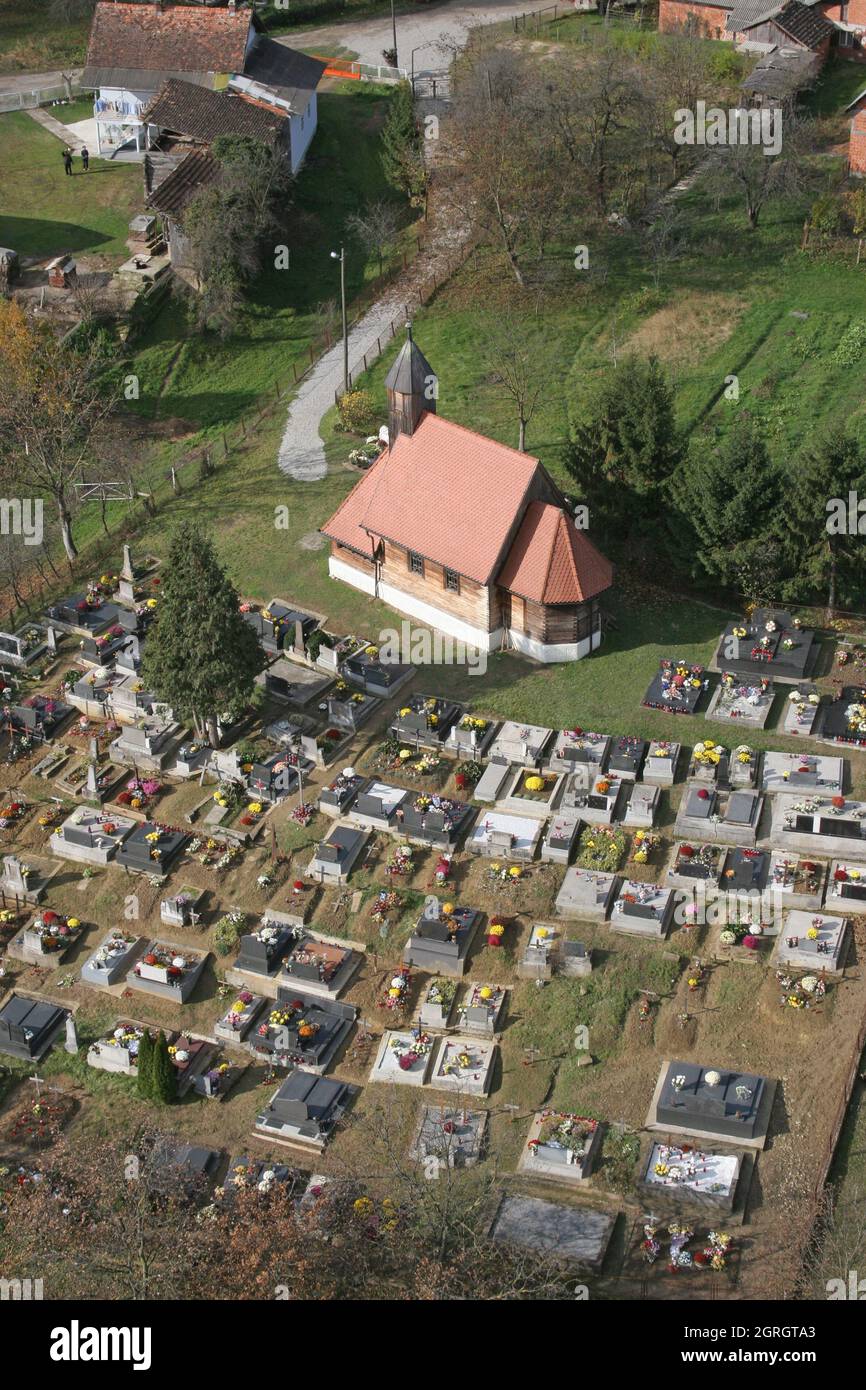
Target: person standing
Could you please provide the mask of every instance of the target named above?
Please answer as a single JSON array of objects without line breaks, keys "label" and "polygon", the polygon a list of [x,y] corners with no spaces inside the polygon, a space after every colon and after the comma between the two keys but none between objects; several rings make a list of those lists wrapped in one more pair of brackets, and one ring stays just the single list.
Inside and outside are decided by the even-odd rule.
[{"label": "person standing", "polygon": [[89,152],[86,147],[82,147],[81,154],[83,169],[86,173],[89,167]]},{"label": "person standing", "polygon": [[70,149],[66,147],[63,152],[63,157],[66,176],[72,175],[73,156]]}]

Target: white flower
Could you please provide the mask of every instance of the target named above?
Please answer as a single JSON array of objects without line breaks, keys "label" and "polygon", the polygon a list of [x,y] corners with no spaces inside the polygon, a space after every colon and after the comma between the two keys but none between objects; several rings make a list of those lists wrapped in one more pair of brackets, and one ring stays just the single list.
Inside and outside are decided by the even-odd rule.
[{"label": "white flower", "polygon": [[711,1087],[717,1086],[721,1080],[721,1076],[719,1072],[711,1069],[704,1074],[704,1079],[707,1085]]}]

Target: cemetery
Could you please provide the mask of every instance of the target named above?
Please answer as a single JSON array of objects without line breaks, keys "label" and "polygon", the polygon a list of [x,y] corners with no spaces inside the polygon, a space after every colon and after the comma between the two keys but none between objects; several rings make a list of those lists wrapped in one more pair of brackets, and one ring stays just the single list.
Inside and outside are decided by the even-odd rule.
[{"label": "cemetery", "polygon": [[553,741],[554,733],[552,729],[540,726],[518,724],[512,721],[507,721],[502,724],[487,751],[488,760],[495,763],[512,763],[527,767],[541,768],[546,755],[546,751]]},{"label": "cemetery", "polygon": [[220,1041],[240,1047],[245,1041],[267,1002],[266,997],[245,989],[239,989],[228,1008],[214,1026],[214,1036]]},{"label": "cemetery", "polygon": [[419,694],[413,694],[407,698],[397,711],[395,719],[389,726],[390,732],[404,745],[414,749],[423,748],[441,749],[447,746],[449,736],[454,725],[462,719],[465,713],[464,707],[450,700]]},{"label": "cemetery", "polygon": [[491,982],[476,981],[469,985],[458,1011],[459,1027],[464,1033],[485,1037],[491,1037],[498,1033],[506,1008],[509,989]]},{"label": "cemetery", "polygon": [[160,941],[150,941],[141,958],[127,974],[126,981],[128,989],[139,990],[166,998],[179,1005],[188,1001],[204,971],[208,958],[208,953],[195,951]]},{"label": "cemetery", "polygon": [[816,685],[810,682],[799,682],[796,689],[789,692],[786,698],[784,716],[780,732],[792,737],[808,738],[816,734],[823,719],[822,696]]},{"label": "cemetery", "polygon": [[866,748],[866,686],[845,686],[828,702],[822,705],[818,736],[821,741],[843,747]]},{"label": "cemetery", "polygon": [[346,819],[353,825],[368,830],[376,830],[386,832],[400,829],[402,811],[410,793],[404,788],[374,780],[358,794],[346,815]]},{"label": "cemetery", "polygon": [[114,816],[82,807],[71,814],[50,836],[49,845],[52,853],[58,857],[84,863],[106,865],[114,856],[127,837],[132,833],[138,823],[130,817]]},{"label": "cemetery", "polygon": [[322,884],[340,885],[345,883],[367,849],[370,839],[369,831],[354,824],[339,823],[334,826],[325,839],[318,844],[306,869],[307,877]]},{"label": "cemetery", "polygon": [[69,1011],[48,1001],[31,998],[14,992],[7,995],[0,1006],[0,1053],[29,1062],[41,1061],[57,1038],[70,1016]]},{"label": "cemetery", "polygon": [[866,864],[857,863],[845,858],[838,858],[831,863],[828,876],[825,900],[826,906],[837,911],[845,909],[856,914],[864,911],[863,905],[866,901]]},{"label": "cemetery", "polygon": [[573,866],[567,870],[556,899],[556,911],[559,916],[571,920],[606,920],[615,896],[618,880],[616,873],[585,869]]},{"label": "cemetery", "polygon": [[342,993],[361,964],[361,955],[353,949],[311,933],[305,933],[284,959],[282,971],[285,983],[291,982],[299,985],[305,992],[334,1000]]},{"label": "cemetery", "polygon": [[[827,880],[827,863],[800,858],[797,854],[789,855],[782,851],[774,851],[771,855],[766,887],[770,894],[778,895],[778,900],[782,909],[795,908],[815,911],[822,906]],[[831,884],[833,878],[831,869]]]},{"label": "cemetery", "polygon": [[444,977],[436,977],[430,983],[422,1000],[418,1016],[420,1025],[426,1030],[443,1031],[447,1029],[453,1011],[457,993],[457,985],[455,980]]},{"label": "cemetery", "polygon": [[257,1116],[254,1135],[291,1146],[323,1149],[352,1100],[355,1090],[346,1083],[332,1078],[319,1077],[305,1071],[292,1070],[274,1094],[266,1109]]},{"label": "cemetery", "polygon": [[14,633],[0,631],[0,666],[9,666],[23,671],[48,653],[53,653],[56,648],[53,630],[40,624],[29,623]]},{"label": "cemetery", "polygon": [[181,726],[172,720],[153,717],[136,724],[124,725],[118,737],[110,744],[109,755],[112,760],[132,767],[137,771],[163,771],[173,759],[176,751],[182,742],[184,732]]},{"label": "cemetery", "polygon": [[444,1106],[424,1105],[421,1109],[419,1122],[410,1149],[410,1157],[427,1167],[431,1160],[454,1169],[461,1169],[474,1165],[482,1155],[487,1130],[488,1116],[486,1111]]},{"label": "cemetery", "polygon": [[665,740],[654,740],[650,742],[641,780],[647,784],[663,787],[671,787],[676,779],[682,744]]},{"label": "cemetery", "polygon": [[840,975],[844,969],[848,952],[849,930],[847,920],[843,917],[794,910],[787,913],[784,925],[777,938],[775,957],[775,964],[782,969],[796,968],[819,974]]},{"label": "cemetery", "polygon": [[603,771],[611,739],[607,735],[575,728],[570,730],[562,730],[557,733],[545,765],[547,770],[558,772],[571,772],[579,765],[588,765],[595,774]]},{"label": "cemetery", "polygon": [[615,1215],[585,1207],[570,1207],[528,1196],[504,1196],[489,1231],[492,1241],[515,1245],[559,1258],[595,1272],[600,1271],[614,1229]]},{"label": "cemetery", "polygon": [[636,781],[640,776],[648,746],[644,740],[631,736],[614,736],[611,741],[606,770],[611,777],[615,775],[624,780]]},{"label": "cemetery", "polygon": [[113,1029],[102,1038],[94,1042],[87,1051],[87,1064],[95,1069],[128,1076],[136,1076],[139,1047],[145,1031],[143,1027],[128,1021],[118,1020]]},{"label": "cemetery", "polygon": [[641,1183],[650,1201],[662,1195],[672,1200],[727,1212],[733,1211],[740,1177],[749,1158],[736,1152],[706,1151],[697,1145],[656,1142],[651,1145]]},{"label": "cemetery", "polygon": [[797,685],[813,673],[820,648],[820,643],[815,632],[805,627],[787,611],[757,608],[750,619],[728,624],[721,637],[711,667],[715,671],[727,670],[742,680],[769,678],[778,683]]},{"label": "cemetery", "polygon": [[454,1091],[462,1095],[485,1096],[490,1088],[498,1049],[496,1042],[470,1037],[446,1035],[442,1040],[434,1058],[429,1083],[434,1088]]},{"label": "cemetery", "polygon": [[505,858],[528,863],[535,858],[545,827],[544,821],[535,817],[519,816],[489,810],[482,814],[465,844],[469,853],[492,859]]},{"label": "cemetery", "polygon": [[553,976],[557,955],[561,945],[562,935],[551,925],[544,923],[534,923],[518,966],[517,973],[519,978],[537,980],[550,980]]},{"label": "cemetery", "polygon": [[581,821],[576,811],[564,811],[554,814],[548,823],[546,832],[541,846],[540,857],[542,861],[568,865],[581,828]]},{"label": "cemetery", "polygon": [[350,768],[346,768],[327,785],[320,790],[318,801],[319,810],[332,817],[341,817],[352,804],[367,780]]},{"label": "cemetery", "polygon": [[720,682],[712,694],[705,718],[719,722],[729,721],[752,729],[763,729],[767,722],[775,699],[776,692],[771,680],[766,677],[752,683],[745,682],[734,673],[726,670],[721,673]]},{"label": "cemetery", "polygon": [[383,1034],[369,1076],[368,1081],[413,1086],[423,1086],[428,1082],[436,1041],[419,1029],[411,1030],[386,1030]]},{"label": "cemetery", "polygon": [[115,852],[114,861],[129,872],[165,877],[171,872],[189,837],[184,831],[146,820],[138,824]]},{"label": "cemetery", "polygon": [[497,721],[466,713],[451,727],[446,746],[448,751],[460,757],[481,760],[488,754],[491,745],[501,728]]},{"label": "cemetery", "polygon": [[672,921],[675,905],[675,894],[673,890],[656,884],[624,879],[613,902],[610,914],[610,925],[612,930],[635,935],[662,939],[666,936]]},{"label": "cemetery", "polygon": [[431,895],[404,948],[403,959],[405,964],[453,978],[463,976],[467,968],[469,952],[481,921],[481,913],[471,908],[458,906],[450,902],[440,903]]},{"label": "cemetery", "polygon": [[705,679],[703,666],[665,658],[660,661],[659,667],[644,695],[642,703],[644,708],[661,710],[667,713],[692,715],[696,713],[699,703],[708,683]]},{"label": "cemetery", "polygon": [[804,792],[814,792],[830,796],[841,795],[844,785],[846,764],[844,759],[806,753],[769,752],[764,753],[761,784],[764,794]]},{"label": "cemetery", "polygon": [[772,816],[770,843],[788,853],[797,851],[809,857],[816,856],[830,859],[841,856],[866,857],[866,803],[841,796],[797,796],[786,794],[773,796],[771,804]]},{"label": "cemetery", "polygon": [[28,924],[15,935],[7,947],[8,955],[29,964],[48,965],[52,968],[63,961],[80,939],[85,929],[80,919],[55,912],[49,909],[41,909]]},{"label": "cemetery", "polygon": [[295,1067],[321,1075],[327,1070],[352,1029],[357,1013],[355,1006],[317,995],[306,995],[294,986],[278,990],[275,1006],[262,1017],[248,1037],[246,1045],[256,1058],[283,1067]]},{"label": "cemetery", "polygon": [[638,783],[626,783],[624,789],[625,804],[619,809],[623,825],[648,829],[654,825],[659,810],[661,790],[658,786],[649,786]]},{"label": "cemetery", "polygon": [[82,967],[80,975],[82,982],[96,989],[108,990],[124,982],[137,957],[146,945],[145,939],[115,928],[106,936]]},{"label": "cemetery", "polygon": [[663,1062],[645,1126],[650,1130],[732,1141],[748,1148],[764,1148],[776,1083],[762,1076],[710,1067],[675,1060]]},{"label": "cemetery", "polygon": [[546,1109],[534,1115],[527,1140],[518,1163],[518,1171],[572,1184],[585,1184],[591,1175],[600,1155],[604,1128],[596,1120],[568,1112]]}]

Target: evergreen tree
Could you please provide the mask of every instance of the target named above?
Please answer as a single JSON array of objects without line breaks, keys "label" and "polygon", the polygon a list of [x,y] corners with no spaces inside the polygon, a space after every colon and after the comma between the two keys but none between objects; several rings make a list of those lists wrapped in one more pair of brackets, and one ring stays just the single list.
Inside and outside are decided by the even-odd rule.
[{"label": "evergreen tree", "polygon": [[139,1044],[137,1067],[137,1090],[140,1097],[147,1099],[151,1098],[152,1092],[154,1045],[149,1031],[145,1029]]},{"label": "evergreen tree", "polygon": [[[774,552],[771,544],[777,520],[780,497],[780,474],[770,458],[760,425],[746,412],[739,413],[730,429],[713,442],[699,436],[693,440],[683,468],[671,491],[679,514],[678,526],[693,533],[691,574],[703,573],[733,588],[752,587],[753,570],[763,550],[768,560]],[[680,560],[687,558],[688,550],[680,546]]]},{"label": "evergreen tree", "polygon": [[168,702],[177,717],[192,723],[200,737],[207,737],[214,748],[219,744],[218,718],[227,712],[241,711],[253,692],[255,678],[266,662],[255,632],[239,611],[239,596],[219,562],[210,538],[195,522],[185,522],[174,537],[164,569],[156,621],[145,648],[142,661],[142,677],[159,699]]},{"label": "evergreen tree", "polygon": [[153,1053],[151,1099],[166,1104],[173,1102],[177,1096],[177,1073],[168,1050],[168,1042],[164,1033],[160,1031]]},{"label": "evergreen tree", "polygon": [[790,488],[786,490],[785,519],[790,561],[789,567],[798,578],[787,585],[789,597],[803,597],[802,589],[826,592],[828,616],[832,616],[840,600],[847,606],[858,607],[866,594],[863,558],[863,536],[866,532],[866,517],[849,508],[849,494],[856,494],[858,500],[866,497],[866,459],[862,445],[848,433],[837,429],[804,449],[795,461]]},{"label": "evergreen tree", "polygon": [[381,136],[381,160],[384,173],[389,185],[405,195],[413,206],[422,205],[425,200],[427,179],[423,145],[416,123],[412,90],[409,83],[401,82],[393,92]]}]

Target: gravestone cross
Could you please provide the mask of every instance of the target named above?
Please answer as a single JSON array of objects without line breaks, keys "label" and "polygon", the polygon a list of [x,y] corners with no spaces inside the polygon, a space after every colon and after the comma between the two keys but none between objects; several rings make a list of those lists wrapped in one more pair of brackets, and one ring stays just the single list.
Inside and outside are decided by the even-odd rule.
[{"label": "gravestone cross", "polygon": [[93,799],[97,798],[99,794],[97,780],[97,770],[95,762],[90,762],[87,773],[86,786],[85,790],[89,798]]},{"label": "gravestone cross", "polygon": [[120,575],[121,578],[130,582],[134,581],[134,571],[130,552],[130,548],[128,544],[124,544],[123,549],[123,563]]},{"label": "gravestone cross", "polygon": [[66,1021],[66,1028],[65,1051],[72,1055],[76,1055],[78,1051],[78,1044],[76,1027],[74,1019],[70,1014]]}]

